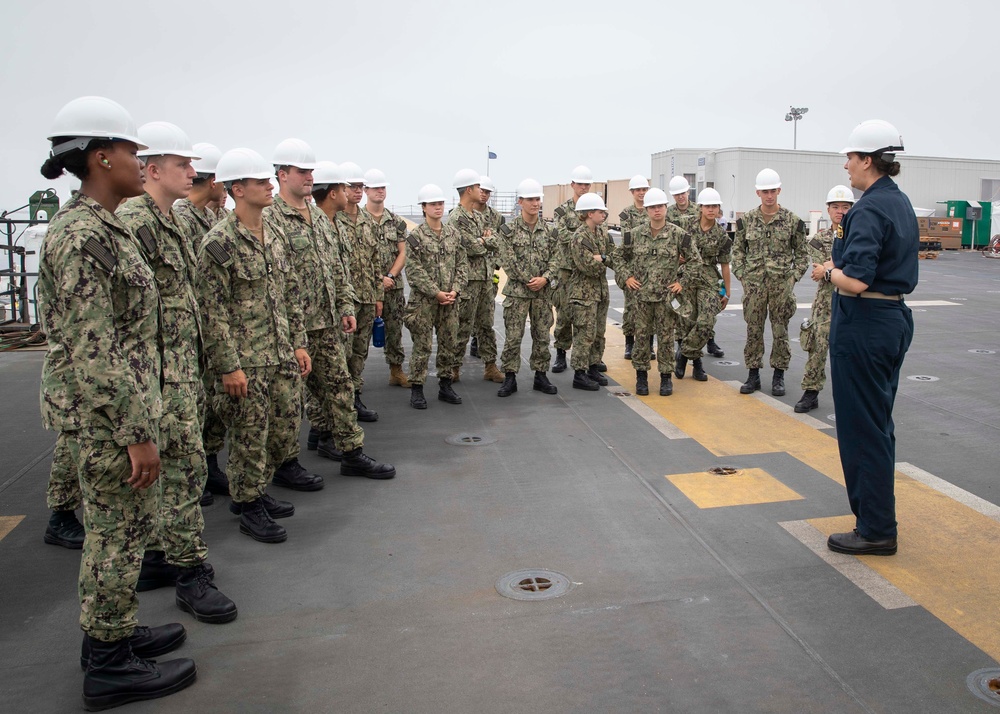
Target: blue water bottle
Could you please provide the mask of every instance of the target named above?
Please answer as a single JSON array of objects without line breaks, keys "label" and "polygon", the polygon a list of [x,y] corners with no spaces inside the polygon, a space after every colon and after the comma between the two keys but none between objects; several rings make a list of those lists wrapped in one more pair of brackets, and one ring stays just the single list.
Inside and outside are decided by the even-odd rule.
[{"label": "blue water bottle", "polygon": [[376,317],[373,325],[372,338],[374,347],[379,348],[383,348],[385,345],[385,327],[383,319],[380,317]]}]

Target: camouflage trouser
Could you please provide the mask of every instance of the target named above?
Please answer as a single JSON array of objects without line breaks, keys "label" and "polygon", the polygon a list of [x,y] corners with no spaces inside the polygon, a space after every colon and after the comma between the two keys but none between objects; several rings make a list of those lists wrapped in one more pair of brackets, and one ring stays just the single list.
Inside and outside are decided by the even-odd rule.
[{"label": "camouflage trouser", "polygon": [[[405,355],[402,343],[402,332],[405,308],[405,300],[402,287],[385,291],[382,316],[385,324],[386,343],[384,349],[385,360],[388,365],[402,365]],[[397,279],[397,284],[401,285],[401,279]]]},{"label": "camouflage trouser", "polygon": [[348,343],[347,362],[355,391],[361,391],[364,384],[362,376],[369,351],[374,322],[376,315],[376,307],[375,303],[367,304],[355,303],[355,310],[357,325],[357,329]]},{"label": "camouflage trouser", "polygon": [[406,312],[405,323],[412,336],[413,346],[410,362],[409,380],[411,384],[423,385],[426,381],[433,334],[437,333],[437,345],[436,368],[439,377],[450,376],[452,369],[460,363],[456,361],[456,347],[458,343],[459,305],[439,305],[435,298],[411,294]]},{"label": "camouflage trouser", "polygon": [[207,464],[203,448],[200,415],[203,402],[203,386],[199,383],[167,383],[162,387],[163,413],[159,423],[161,471],[157,482],[158,500],[158,511],[156,524],[147,544],[147,549],[165,551],[167,562],[183,567],[193,567],[206,560],[208,549],[202,537],[204,526],[203,513],[199,502],[204,490],[207,477]]},{"label": "camouflage trouser", "polygon": [[569,307],[571,313],[573,336],[571,365],[574,371],[587,369],[591,365],[602,361],[605,348],[605,337],[609,298],[605,295],[600,300],[591,302],[571,301]]},{"label": "camouflage trouser", "polygon": [[772,345],[770,359],[770,366],[775,369],[787,370],[790,360],[790,352],[788,332],[788,324],[796,309],[796,302],[793,290],[796,280],[792,278],[746,276],[743,286],[744,290],[743,307],[744,318],[747,325],[747,334],[744,357],[747,368],[752,369],[761,368],[764,351],[764,331],[765,321],[770,318],[772,337]]},{"label": "camouflage trouser", "polygon": [[677,319],[676,313],[667,301],[652,302],[636,301],[635,308],[635,342],[632,353],[632,365],[635,370],[648,372],[650,368],[650,337],[656,336],[658,369],[664,374],[672,372],[675,362],[673,350],[675,330]]},{"label": "camouflage trouser", "polygon": [[566,288],[561,285],[564,278],[560,276],[560,285],[552,290],[551,297],[551,302],[555,310],[554,346],[558,349],[567,350],[571,349],[573,338],[573,323],[571,306],[568,304]]},{"label": "camouflage trouser", "polygon": [[131,476],[132,468],[127,449],[113,442],[90,439],[76,433],[68,441],[80,478],[83,502],[84,525],[86,530],[79,575],[79,593],[81,605],[80,625],[84,632],[101,641],[113,642],[130,636],[137,624],[138,600],[135,589],[145,548],[154,526],[157,504],[157,488],[134,489],[125,481]]},{"label": "camouflage trouser", "polygon": [[81,505],[81,493],[79,480],[76,467],[66,433],[60,432],[55,443],[46,494],[47,507],[51,510],[74,510]]},{"label": "camouflage trouser", "polygon": [[824,388],[826,377],[825,368],[829,347],[829,339],[831,319],[832,297],[833,292],[831,284],[821,284],[813,303],[809,320],[810,326],[808,330],[800,331],[800,344],[809,353],[801,385],[803,390],[813,390],[820,391]]},{"label": "camouflage trouser", "polygon": [[636,320],[635,315],[635,307],[636,303],[635,292],[628,289],[623,290],[624,300],[624,306],[621,327],[622,331],[625,336],[634,336]]},{"label": "camouflage trouser", "polygon": [[296,457],[299,452],[299,432],[301,425],[301,382],[297,365],[292,363],[281,366],[249,367],[244,369],[248,382],[248,396],[241,399],[224,394],[220,381],[216,389],[217,408],[229,429],[230,444],[227,471],[232,499],[239,503],[250,502],[262,496],[276,469],[284,462]]},{"label": "camouflage trouser", "polygon": [[[348,370],[340,327],[308,331],[309,350],[312,361],[312,370],[306,379],[307,409],[311,425],[321,431],[333,431],[336,448],[347,451],[363,446],[364,432],[357,422],[357,414],[354,408],[354,387]],[[317,412],[315,421],[312,410]]]},{"label": "camouflage trouser", "polygon": [[505,339],[501,362],[503,372],[518,372],[520,365],[520,350],[525,328],[525,321],[530,318],[530,330],[532,345],[529,365],[532,370],[544,372],[548,371],[551,359],[549,348],[550,340],[549,331],[553,323],[551,304],[547,296],[528,298],[505,296],[503,303],[503,315],[505,331]]},{"label": "camouflage trouser", "polygon": [[471,335],[477,338],[479,355],[484,364],[495,364],[497,356],[496,336],[493,329],[495,305],[492,281],[473,280],[468,282],[466,290],[459,298],[459,322],[455,357],[457,365],[461,365],[464,359],[465,350]]},{"label": "camouflage trouser", "polygon": [[703,356],[702,349],[713,335],[716,318],[721,308],[721,301],[717,290],[704,287],[694,288],[686,287],[678,297],[683,305],[677,316],[677,338],[681,343],[682,354],[689,359],[699,359]]},{"label": "camouflage trouser", "polygon": [[216,396],[214,392],[218,380],[214,373],[206,372],[203,381],[205,391],[204,410],[202,417],[202,434],[204,451],[206,455],[216,455],[225,448],[226,427],[216,408]]}]

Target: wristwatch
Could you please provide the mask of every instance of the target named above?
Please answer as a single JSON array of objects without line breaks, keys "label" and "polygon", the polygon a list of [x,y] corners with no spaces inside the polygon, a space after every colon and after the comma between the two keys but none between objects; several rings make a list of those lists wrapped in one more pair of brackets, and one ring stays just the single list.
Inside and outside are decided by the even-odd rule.
[{"label": "wristwatch", "polygon": [[828,283],[831,282],[832,272],[832,268],[830,269],[826,269],[824,275],[824,281]]},{"label": "wristwatch", "polygon": [[393,273],[389,272],[386,275],[386,277],[390,279],[395,280],[396,276]]}]

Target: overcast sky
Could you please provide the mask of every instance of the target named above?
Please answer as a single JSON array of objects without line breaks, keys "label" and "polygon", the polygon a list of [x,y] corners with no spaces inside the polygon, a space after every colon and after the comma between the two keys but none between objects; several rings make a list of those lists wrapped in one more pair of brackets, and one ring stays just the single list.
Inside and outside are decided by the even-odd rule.
[{"label": "overcast sky", "polygon": [[546,184],[566,182],[573,166],[586,163],[599,181],[649,173],[651,153],[677,147],[792,147],[792,125],[783,120],[790,105],[810,108],[798,128],[799,149],[839,151],[854,125],[867,118],[883,118],[898,126],[910,154],[1000,159],[995,39],[1000,22],[1000,3],[993,0],[911,1],[851,0],[640,2],[454,2],[441,0],[366,2],[188,1],[8,0],[0,10],[3,111],[0,120],[5,166],[0,175],[0,209],[17,208],[37,189],[55,185],[65,201],[71,181],[48,182],[37,172],[50,147],[45,137],[56,113],[69,100],[87,94],[105,95],[123,104],[139,124],[159,119],[179,124],[195,142],[208,141],[225,150],[245,145],[268,157],[277,142],[292,136],[309,141],[321,159],[383,169],[390,182],[387,204],[411,204],[420,186],[431,181],[449,189],[454,172],[467,166],[485,173],[487,145],[499,156],[489,168],[500,191],[510,191],[528,175]]}]

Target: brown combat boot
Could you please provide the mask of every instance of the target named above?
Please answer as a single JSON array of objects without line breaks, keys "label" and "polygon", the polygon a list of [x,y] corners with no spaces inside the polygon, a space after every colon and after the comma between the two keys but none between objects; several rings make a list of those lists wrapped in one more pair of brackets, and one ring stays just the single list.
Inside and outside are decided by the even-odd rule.
[{"label": "brown combat boot", "polygon": [[405,388],[409,388],[410,384],[406,375],[403,371],[401,364],[391,364],[390,369],[389,386],[400,386]]},{"label": "brown combat boot", "polygon": [[497,383],[503,383],[505,379],[504,374],[500,372],[495,363],[490,363],[485,367],[483,379]]}]

